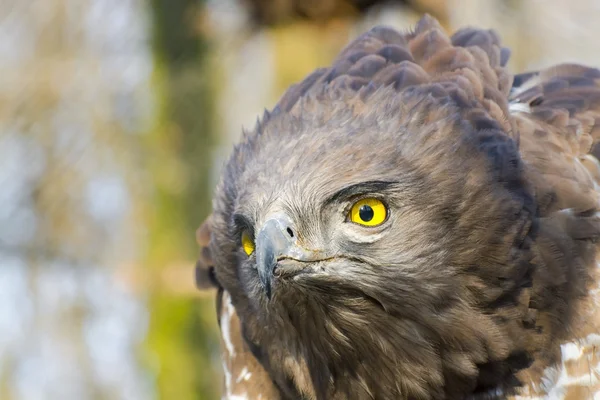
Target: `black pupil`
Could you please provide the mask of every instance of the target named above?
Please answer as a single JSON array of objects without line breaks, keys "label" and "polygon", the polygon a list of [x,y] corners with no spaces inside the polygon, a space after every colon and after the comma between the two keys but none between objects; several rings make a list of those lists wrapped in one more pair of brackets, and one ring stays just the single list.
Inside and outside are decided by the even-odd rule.
[{"label": "black pupil", "polygon": [[362,220],[366,222],[368,222],[372,220],[374,216],[374,212],[372,208],[370,206],[366,205],[362,205],[359,210],[359,215]]}]

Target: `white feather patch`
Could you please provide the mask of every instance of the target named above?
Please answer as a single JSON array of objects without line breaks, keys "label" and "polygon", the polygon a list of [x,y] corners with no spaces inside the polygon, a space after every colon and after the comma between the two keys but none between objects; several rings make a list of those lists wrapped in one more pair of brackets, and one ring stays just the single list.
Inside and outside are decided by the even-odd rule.
[{"label": "white feather patch", "polygon": [[510,114],[520,112],[527,113],[531,113],[531,109],[529,105],[530,104],[515,102],[510,102],[509,105],[509,110]]}]

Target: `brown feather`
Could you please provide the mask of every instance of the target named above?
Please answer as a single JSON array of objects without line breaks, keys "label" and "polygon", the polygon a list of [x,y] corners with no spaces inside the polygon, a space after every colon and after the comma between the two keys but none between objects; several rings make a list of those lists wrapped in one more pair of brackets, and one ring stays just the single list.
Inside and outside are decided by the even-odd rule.
[{"label": "brown feather", "polygon": [[211,224],[211,216],[209,216],[196,231],[196,240],[200,248],[199,258],[195,267],[195,272],[196,286],[201,290],[216,288],[220,286],[216,279],[214,268],[214,264],[209,247],[212,227]]}]

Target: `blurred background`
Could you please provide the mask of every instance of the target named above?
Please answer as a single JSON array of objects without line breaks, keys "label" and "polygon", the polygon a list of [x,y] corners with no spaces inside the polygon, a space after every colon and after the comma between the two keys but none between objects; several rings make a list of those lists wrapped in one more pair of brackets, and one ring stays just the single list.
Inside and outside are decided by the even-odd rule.
[{"label": "blurred background", "polygon": [[403,1],[339,0],[0,0],[0,399],[161,399],[176,400],[221,398],[221,372],[213,293],[200,293],[194,289],[193,267],[197,254],[194,231],[210,211],[210,197],[221,168],[244,125],[250,129],[263,109],[272,107],[285,88],[319,66],[326,65],[348,41],[374,25],[382,23],[406,30],[426,11],[437,17],[450,32],[465,24],[496,28],[512,51],[511,69],[525,71],[563,61],[576,61],[600,66],[600,0],[407,0]]}]

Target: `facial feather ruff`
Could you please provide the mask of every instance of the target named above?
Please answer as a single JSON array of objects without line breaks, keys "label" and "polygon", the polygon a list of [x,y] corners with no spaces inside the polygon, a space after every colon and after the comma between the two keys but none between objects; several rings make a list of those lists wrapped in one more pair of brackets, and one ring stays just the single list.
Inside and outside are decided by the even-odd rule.
[{"label": "facial feather ruff", "polygon": [[[407,34],[379,26],[361,36],[342,51],[331,67],[320,69],[290,89],[234,149],[216,190],[212,215],[199,232],[202,256],[198,266],[199,286],[218,285],[220,324],[226,323],[225,363],[232,377],[249,371],[255,378],[229,382],[228,394],[238,390],[249,398],[314,399],[397,399],[536,398],[557,389],[560,380],[548,377],[566,372],[564,346],[599,332],[595,321],[596,249],[600,226],[597,215],[599,166],[595,153],[600,130],[596,129],[600,104],[599,70],[569,64],[514,78],[506,68],[509,53],[493,31],[466,28],[448,37],[433,18],[426,16]],[[581,388],[576,379],[561,385],[563,399]]]}]

